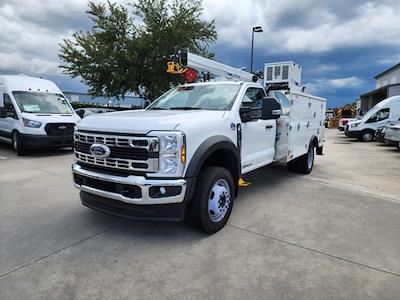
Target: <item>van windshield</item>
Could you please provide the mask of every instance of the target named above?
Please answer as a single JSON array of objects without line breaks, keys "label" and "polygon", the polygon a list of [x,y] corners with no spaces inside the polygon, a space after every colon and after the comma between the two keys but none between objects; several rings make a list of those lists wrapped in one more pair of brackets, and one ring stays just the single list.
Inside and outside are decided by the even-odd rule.
[{"label": "van windshield", "polygon": [[374,114],[378,111],[378,110],[379,109],[374,106],[361,117],[360,120],[364,121],[367,120]]},{"label": "van windshield", "polygon": [[31,113],[61,114],[69,114],[73,113],[73,109],[65,98],[61,94],[56,94],[37,92],[15,91],[13,95],[18,105],[22,112]]},{"label": "van windshield", "polygon": [[147,108],[150,110],[191,110],[189,109],[198,110],[230,110],[233,104],[241,85],[231,84],[212,84],[206,85],[180,86],[171,90],[158,98],[158,99],[154,101],[152,105]]}]

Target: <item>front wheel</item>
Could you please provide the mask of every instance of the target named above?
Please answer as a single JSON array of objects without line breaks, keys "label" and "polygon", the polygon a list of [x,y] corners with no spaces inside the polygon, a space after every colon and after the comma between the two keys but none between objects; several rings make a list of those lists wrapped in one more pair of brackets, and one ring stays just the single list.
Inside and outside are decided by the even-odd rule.
[{"label": "front wheel", "polygon": [[13,148],[17,153],[18,156],[21,156],[26,155],[26,149],[25,149],[19,133],[17,131],[13,131],[12,136],[12,144]]},{"label": "front wheel", "polygon": [[362,131],[360,135],[359,140],[363,142],[371,142],[374,138],[375,134],[374,132],[370,130],[365,130],[367,131]]},{"label": "front wheel", "polygon": [[190,208],[191,212],[191,216],[196,226],[208,233],[212,234],[218,231],[224,227],[231,213],[234,201],[235,189],[234,182],[231,173],[224,168],[218,167],[208,167],[202,171],[198,179],[194,198]]}]

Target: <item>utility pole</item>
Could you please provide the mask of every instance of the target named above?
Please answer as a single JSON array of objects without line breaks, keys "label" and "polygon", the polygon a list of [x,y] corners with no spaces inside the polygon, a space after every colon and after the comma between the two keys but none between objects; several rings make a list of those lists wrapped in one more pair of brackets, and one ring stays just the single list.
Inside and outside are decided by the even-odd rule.
[{"label": "utility pole", "polygon": [[252,28],[252,34],[251,51],[251,60],[250,73],[253,73],[253,61],[254,45],[254,34],[255,32],[259,33],[263,32],[263,30],[261,26],[257,26]]}]

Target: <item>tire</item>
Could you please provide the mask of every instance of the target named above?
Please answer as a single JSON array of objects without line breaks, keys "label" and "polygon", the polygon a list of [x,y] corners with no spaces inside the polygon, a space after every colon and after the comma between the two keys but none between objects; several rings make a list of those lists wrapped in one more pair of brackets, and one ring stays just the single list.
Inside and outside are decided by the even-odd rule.
[{"label": "tire", "polygon": [[233,207],[235,192],[235,185],[231,174],[227,169],[219,167],[208,167],[201,172],[195,190],[195,195],[190,206],[190,215],[195,226],[209,234],[215,233],[224,227],[231,213]]},{"label": "tire", "polygon": [[359,137],[359,141],[364,142],[372,142],[374,140],[375,132],[374,132],[371,130],[366,130],[361,132]]},{"label": "tire", "polygon": [[313,168],[315,155],[314,152],[314,147],[310,142],[310,145],[307,153],[292,161],[288,162],[287,167],[288,165],[288,170],[291,171],[300,173],[305,174],[310,174]]},{"label": "tire", "polygon": [[22,140],[18,131],[13,131],[12,136],[12,146],[15,151],[16,151],[18,156],[22,156],[26,155],[26,150],[24,147]]},{"label": "tire", "polygon": [[287,165],[289,171],[292,172],[298,172],[298,159],[294,159],[294,160],[288,162]]}]

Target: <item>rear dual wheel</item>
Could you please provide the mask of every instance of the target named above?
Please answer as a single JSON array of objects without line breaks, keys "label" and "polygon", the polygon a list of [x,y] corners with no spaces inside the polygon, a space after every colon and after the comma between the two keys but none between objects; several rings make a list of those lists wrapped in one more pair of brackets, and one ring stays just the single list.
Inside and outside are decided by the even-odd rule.
[{"label": "rear dual wheel", "polygon": [[306,174],[310,174],[312,170],[314,163],[314,146],[310,143],[307,153],[289,162],[288,163],[288,167],[289,171],[297,172],[299,173]]}]

